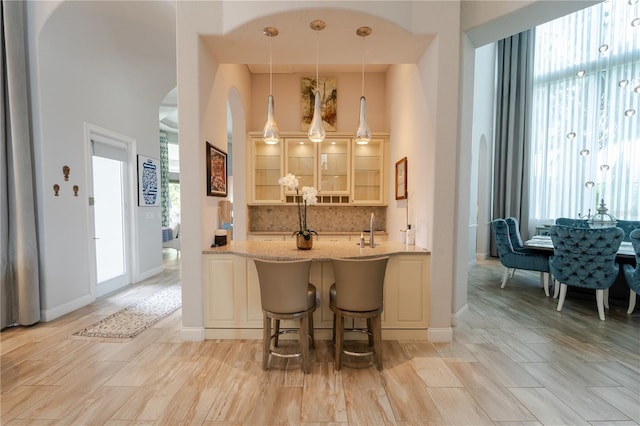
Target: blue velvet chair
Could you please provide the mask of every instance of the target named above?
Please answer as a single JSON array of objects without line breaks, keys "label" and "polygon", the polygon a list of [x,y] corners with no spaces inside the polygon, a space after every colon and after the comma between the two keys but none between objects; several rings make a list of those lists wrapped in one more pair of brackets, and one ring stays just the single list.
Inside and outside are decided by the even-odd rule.
[{"label": "blue velvet chair", "polygon": [[560,291],[557,311],[561,311],[565,300],[568,285],[596,290],[596,298],[599,317],[604,322],[605,289],[607,293],[606,297],[608,300],[608,290],[615,281],[619,271],[619,267],[615,260],[617,252],[624,236],[623,230],[616,227],[594,229],[588,228],[577,228],[555,225],[550,228],[550,234],[554,248],[554,254],[549,260],[550,269],[555,281],[556,285],[560,284]]},{"label": "blue velvet chair", "polygon": [[527,252],[528,250],[524,246],[519,230],[518,220],[514,217],[508,217],[504,219],[507,223],[509,232],[510,241],[514,250],[520,252]]},{"label": "blue velvet chair", "polygon": [[630,236],[633,231],[639,229],[640,229],[640,221],[617,220],[617,222],[616,226],[620,228],[624,231],[625,235],[623,239],[623,241],[632,241]]},{"label": "blue velvet chair", "polygon": [[583,219],[577,219],[560,217],[555,220],[555,224],[558,225],[577,228],[589,228],[589,226],[587,220]]},{"label": "blue velvet chair", "polygon": [[631,264],[625,264],[623,268],[626,281],[630,289],[629,306],[626,314],[631,314],[635,308],[636,300],[636,294],[640,292],[640,229],[635,229],[628,235],[635,252],[636,265],[635,269]]},{"label": "blue velvet chair", "polygon": [[549,270],[548,256],[530,251],[516,251],[514,248],[510,238],[509,227],[506,220],[502,219],[495,219],[492,223],[500,260],[505,268],[502,280],[501,288],[504,288],[509,278],[509,269],[519,269],[540,272],[541,281],[547,296],[549,296]]}]

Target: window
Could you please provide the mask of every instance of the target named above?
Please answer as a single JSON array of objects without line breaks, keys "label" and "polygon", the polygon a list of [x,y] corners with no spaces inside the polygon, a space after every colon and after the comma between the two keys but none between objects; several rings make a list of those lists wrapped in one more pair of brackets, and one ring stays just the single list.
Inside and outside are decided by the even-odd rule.
[{"label": "window", "polygon": [[594,213],[602,198],[612,214],[621,219],[636,220],[640,218],[640,3],[628,0],[611,0],[537,27],[535,31],[534,75],[531,133],[531,220],[544,222],[557,217],[574,217]]}]

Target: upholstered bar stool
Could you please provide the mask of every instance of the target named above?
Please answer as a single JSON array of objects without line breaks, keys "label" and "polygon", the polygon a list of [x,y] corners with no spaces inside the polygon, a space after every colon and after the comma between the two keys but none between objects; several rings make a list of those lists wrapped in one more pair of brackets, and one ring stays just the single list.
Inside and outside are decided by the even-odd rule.
[{"label": "upholstered bar stool", "polygon": [[[309,348],[314,346],[313,321],[313,313],[316,308],[316,289],[309,281],[309,274],[312,260],[273,261],[254,259],[259,279],[263,317],[263,349],[262,366],[263,370],[268,370],[271,355],[284,358],[301,357],[303,373],[308,373],[310,369],[310,361]],[[279,335],[293,332],[299,332],[300,352],[294,353],[285,353],[277,351]],[[299,319],[300,324],[298,329],[280,329],[280,320],[289,320],[292,319]],[[272,332],[272,324],[275,320],[275,332]]]},{"label": "upholstered bar stool", "polygon": [[[372,355],[378,370],[382,370],[382,349],[381,316],[383,309],[384,278],[389,257],[367,259],[331,259],[335,279],[335,283],[330,288],[330,308],[334,312],[333,339],[335,350],[334,369],[341,370],[343,353],[352,356],[365,356]],[[356,352],[344,350],[344,332],[361,332],[367,334],[369,342],[369,351],[363,352]],[[367,328],[344,328],[344,317],[357,318],[366,318]]]}]

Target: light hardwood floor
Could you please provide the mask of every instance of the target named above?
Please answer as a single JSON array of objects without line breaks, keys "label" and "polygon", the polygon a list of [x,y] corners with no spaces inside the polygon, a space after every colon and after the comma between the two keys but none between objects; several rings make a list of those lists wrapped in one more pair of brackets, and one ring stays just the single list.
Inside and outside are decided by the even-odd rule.
[{"label": "light hardwood floor", "polygon": [[50,323],[1,332],[1,425],[38,424],[105,424],[109,425],[184,424],[266,425],[278,424],[391,425],[442,424],[459,425],[500,424],[599,425],[640,425],[640,314],[626,315],[624,306],[612,306],[604,323],[598,320],[595,300],[572,299],[570,292],[562,313],[555,312],[556,301],[545,297],[536,274],[518,271],[504,289],[500,289],[501,267],[495,260],[482,261],[471,270],[469,278],[469,310],[455,330],[453,343],[434,343],[411,341],[384,341],[384,369],[381,373],[371,366],[347,366],[335,373],[329,342],[318,340],[311,374],[303,375],[296,360],[275,365],[268,373],[260,370],[261,341],[225,341],[181,342],[179,336],[181,314],[179,310],[128,342],[117,343],[70,339],[72,333],[179,279],[176,258],[167,260],[168,269],[159,276],[105,298]]}]

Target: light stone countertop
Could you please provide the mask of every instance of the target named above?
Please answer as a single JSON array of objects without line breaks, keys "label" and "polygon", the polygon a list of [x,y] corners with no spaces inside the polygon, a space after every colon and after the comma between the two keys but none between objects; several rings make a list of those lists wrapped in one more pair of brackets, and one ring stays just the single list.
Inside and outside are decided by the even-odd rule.
[{"label": "light stone countertop", "polygon": [[333,258],[369,258],[382,256],[403,255],[427,255],[431,252],[424,248],[414,245],[407,245],[401,242],[383,241],[377,243],[375,248],[366,247],[361,249],[358,243],[353,241],[335,242],[314,240],[312,250],[297,250],[295,239],[284,241],[233,241],[225,246],[212,248],[203,250],[202,254],[233,254],[248,257],[272,260],[283,260],[310,259],[320,261],[327,261]]}]

